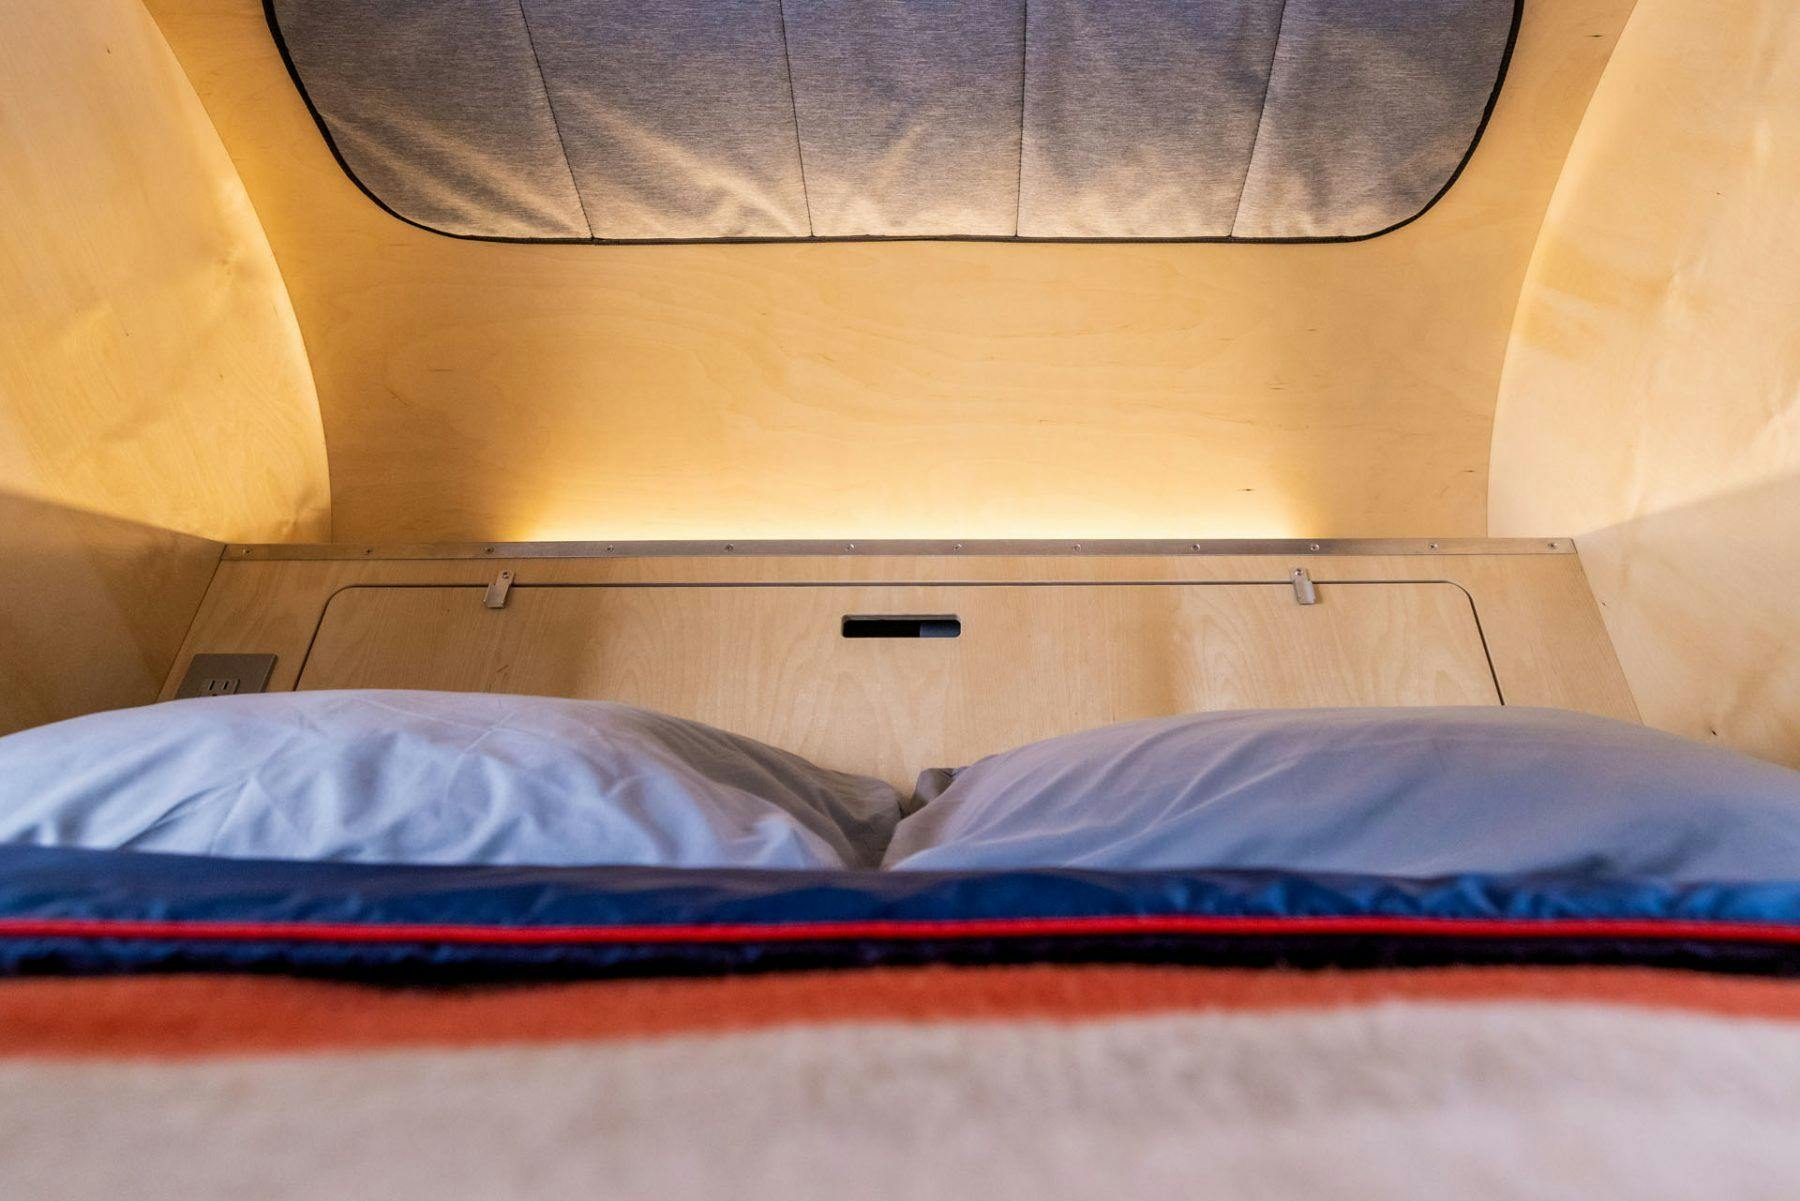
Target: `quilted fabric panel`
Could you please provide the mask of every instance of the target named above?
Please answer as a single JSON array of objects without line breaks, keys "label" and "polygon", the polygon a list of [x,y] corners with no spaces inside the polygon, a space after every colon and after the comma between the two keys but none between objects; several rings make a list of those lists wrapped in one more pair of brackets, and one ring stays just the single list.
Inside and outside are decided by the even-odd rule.
[{"label": "quilted fabric panel", "polygon": [[1317,241],[1368,238],[1415,219],[1445,192],[1472,154],[1501,84],[1525,0],[806,0],[265,0],[272,29],[323,133],[346,170],[375,201],[403,220],[456,237],[553,241],[673,241],[904,238]]}]

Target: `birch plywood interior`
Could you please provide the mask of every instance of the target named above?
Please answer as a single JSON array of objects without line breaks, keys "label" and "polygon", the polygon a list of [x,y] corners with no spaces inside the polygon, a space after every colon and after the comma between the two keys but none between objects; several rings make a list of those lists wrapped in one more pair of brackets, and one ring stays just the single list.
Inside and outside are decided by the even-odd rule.
[{"label": "birch plywood interior", "polygon": [[344,540],[901,537],[1482,536],[1490,419],[1520,281],[1565,151],[1633,0],[1552,0],[1528,3],[1508,79],[1481,145],[1459,182],[1422,221],[1369,243],[1306,246],[894,244],[610,247],[479,244],[425,233],[382,213],[337,168],[281,63],[257,0],[149,0],[248,184],[292,294],[316,378],[330,452],[335,537]]},{"label": "birch plywood interior", "polygon": [[236,170],[179,64],[139,0],[10,0],[0,6],[0,598],[0,734],[102,708],[149,702],[166,673],[225,540],[325,537],[330,529],[326,451],[305,347],[272,253]]},{"label": "birch plywood interior", "polygon": [[[277,654],[271,688],[418,688],[530,693],[617,700],[690,716],[782,746],[828,765],[908,783],[921,767],[952,764],[1058,733],[1136,718],[1222,708],[1357,705],[1512,704],[1563,706],[1632,720],[1636,716],[1573,553],[1537,553],[1409,554],[950,554],[509,556],[507,547],[417,551],[460,558],[383,557],[378,551],[229,550],[170,683],[170,693],[193,652]],[[840,623],[849,615],[936,615],[961,621],[957,638],[846,639]],[[1317,604],[1299,604],[1290,574],[1301,567],[1317,582]],[[486,586],[505,571],[514,580],[502,609],[485,606]]]},{"label": "birch plywood interior", "polygon": [[[1469,599],[1454,584],[1330,584],[1324,603],[1301,607],[1290,587],[1278,584],[694,587],[592,586],[515,587],[504,611],[485,609],[481,588],[352,587],[328,605],[298,685],[303,689],[409,687],[604,698],[689,717],[803,752],[827,767],[871,772],[901,783],[922,766],[956,764],[1038,739],[1124,720],[1211,709],[1364,704],[1493,704],[1498,700]],[[957,638],[847,638],[841,630],[846,615],[941,614],[961,624]]]},{"label": "birch plywood interior", "polygon": [[1527,280],[1501,392],[1493,458],[1492,521],[1497,534],[1553,528],[1577,534],[1614,642],[1649,722],[1800,768],[1800,420],[1800,221],[1800,7],[1787,0],[1747,0],[1713,7],[1676,0],[1643,0],[1571,154]]}]

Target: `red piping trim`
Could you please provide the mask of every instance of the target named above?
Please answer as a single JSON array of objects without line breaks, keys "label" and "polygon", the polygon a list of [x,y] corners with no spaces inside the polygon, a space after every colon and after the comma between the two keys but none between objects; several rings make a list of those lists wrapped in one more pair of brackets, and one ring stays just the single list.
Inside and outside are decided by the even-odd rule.
[{"label": "red piping trim", "polygon": [[908,940],[1121,935],[1419,935],[1493,939],[1507,938],[1697,940],[1800,944],[1800,925],[1696,920],[1612,919],[1492,919],[1365,915],[1337,916],[1292,916],[1139,915],[906,920],[869,920],[685,925],[519,926],[203,921],[65,918],[0,918],[0,938],[102,938],[136,940],[258,941],[526,945],[788,942],[837,939]]}]

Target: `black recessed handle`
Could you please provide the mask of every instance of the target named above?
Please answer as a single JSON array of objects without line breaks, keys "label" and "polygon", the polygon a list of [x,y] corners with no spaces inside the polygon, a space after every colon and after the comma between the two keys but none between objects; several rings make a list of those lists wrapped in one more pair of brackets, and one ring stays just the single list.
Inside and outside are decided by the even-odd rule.
[{"label": "black recessed handle", "polygon": [[842,620],[842,636],[848,638],[916,639],[925,638],[955,638],[960,636],[962,624],[957,615],[845,615]]}]

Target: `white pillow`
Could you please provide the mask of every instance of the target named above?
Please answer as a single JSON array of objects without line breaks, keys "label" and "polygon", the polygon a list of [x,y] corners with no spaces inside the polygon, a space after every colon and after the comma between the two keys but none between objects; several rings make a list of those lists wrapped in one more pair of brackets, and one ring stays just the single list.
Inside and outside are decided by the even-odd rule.
[{"label": "white pillow", "polygon": [[285,693],[191,700],[92,715],[0,738],[0,842],[267,858],[446,864],[630,865],[835,869],[876,865],[900,813],[901,797],[881,781],[824,770],[786,752],[697,723],[610,703],[487,694],[372,691]]},{"label": "white pillow", "polygon": [[1060,737],[992,756],[961,770],[926,772],[919,784],[923,807],[901,822],[887,852],[887,867],[912,870],[993,870],[1053,866],[1109,870],[1260,869],[1430,877],[1466,873],[1570,872],[1595,876],[1701,880],[1790,880],[1800,875],[1800,773],[1634,725],[1559,710],[1483,707],[1214,712],[1123,724]]}]

